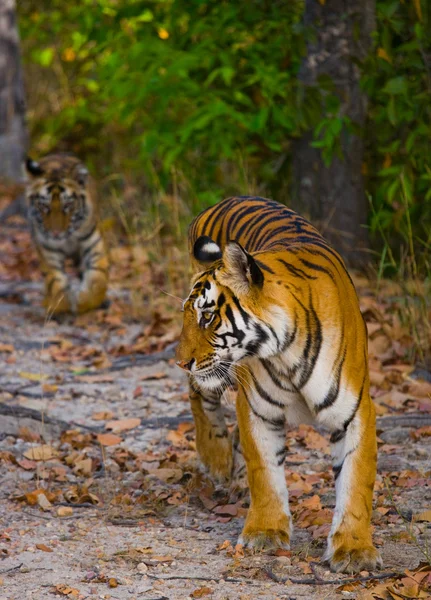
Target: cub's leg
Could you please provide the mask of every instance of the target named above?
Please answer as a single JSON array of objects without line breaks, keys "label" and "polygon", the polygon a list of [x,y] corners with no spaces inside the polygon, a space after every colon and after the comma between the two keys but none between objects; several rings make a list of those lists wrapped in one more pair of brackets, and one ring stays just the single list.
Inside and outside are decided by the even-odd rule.
[{"label": "cub's leg", "polygon": [[328,541],[328,548],[325,556],[330,562],[331,570],[338,572],[358,572],[362,570],[372,570],[383,565],[379,552],[373,546],[370,526],[373,490],[376,475],[377,451],[375,424],[375,410],[367,389],[363,389],[358,399],[359,407],[352,421],[331,432],[331,450],[333,458],[333,467],[336,480],[336,504],[332,526]]},{"label": "cub's leg", "polygon": [[70,292],[68,279],[64,271],[64,259],[63,255],[54,251],[48,251],[44,252],[38,248],[38,252],[41,263],[41,267],[45,278],[45,295],[43,304],[48,314],[59,314],[71,311]]},{"label": "cub's leg", "polygon": [[87,245],[82,249],[81,266],[83,272],[82,283],[77,297],[76,312],[83,313],[99,307],[105,299],[108,283],[108,274],[109,264],[103,241],[97,229],[89,239]]},{"label": "cub's leg", "polygon": [[284,410],[268,403],[251,391],[248,398],[244,390],[240,385],[237,400],[237,412],[241,444],[247,470],[251,501],[244,528],[239,540],[240,543],[255,549],[289,548],[291,529],[291,516],[288,503],[288,494],[284,471],[285,449],[285,421]]},{"label": "cub's leg", "polygon": [[232,472],[232,442],[227,429],[221,404],[221,395],[217,393],[199,389],[194,380],[191,380],[189,396],[196,429],[196,446],[199,457],[203,464],[209,471],[212,477],[217,480],[230,480]]}]

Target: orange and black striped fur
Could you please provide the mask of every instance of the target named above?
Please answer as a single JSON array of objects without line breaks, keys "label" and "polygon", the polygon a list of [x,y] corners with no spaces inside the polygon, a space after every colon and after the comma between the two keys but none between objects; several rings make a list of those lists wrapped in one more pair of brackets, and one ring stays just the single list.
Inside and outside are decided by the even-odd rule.
[{"label": "orange and black striped fur", "polygon": [[[45,277],[45,297],[44,304],[48,312],[54,314],[69,312],[82,313],[99,307],[105,299],[108,282],[108,260],[103,240],[99,231],[95,204],[91,192],[88,171],[78,158],[67,154],[53,154],[45,157],[38,162],[28,159],[26,164],[29,177],[27,188],[28,215],[33,239],[38,252]],[[65,259],[72,259],[79,269],[82,279],[76,298],[72,292],[69,280],[65,272]]]},{"label": "orange and black striped fur", "polygon": [[[190,373],[190,398],[196,426],[197,448],[201,460],[214,476],[229,479],[240,476],[242,456],[245,460],[251,503],[240,542],[254,548],[288,547],[291,535],[291,517],[284,471],[286,424],[316,423],[329,429],[336,486],[336,505],[326,556],[333,570],[351,572],[373,569],[381,565],[381,557],[372,542],[370,524],[377,457],[374,407],[370,398],[366,330],[353,284],[340,257],[305,219],[277,202],[257,197],[233,197],[225,200],[201,213],[190,226],[189,241],[195,275],[190,294],[184,304],[184,322],[177,354],[177,364]],[[234,380],[238,386],[237,409],[239,440],[230,439],[220,404],[222,392]]]}]

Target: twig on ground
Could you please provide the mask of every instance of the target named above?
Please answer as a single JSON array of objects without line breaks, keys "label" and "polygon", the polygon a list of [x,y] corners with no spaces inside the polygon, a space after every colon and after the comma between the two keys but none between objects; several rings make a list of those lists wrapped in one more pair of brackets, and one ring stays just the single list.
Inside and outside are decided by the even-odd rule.
[{"label": "twig on ground", "polygon": [[290,577],[280,578],[276,576],[273,572],[266,568],[262,570],[270,579],[278,583],[291,583],[303,585],[342,585],[347,583],[364,582],[372,580],[380,580],[399,576],[399,573],[395,572],[384,573],[375,575],[371,575],[363,577],[352,577],[343,579],[331,580],[324,580],[318,576],[314,578],[304,579],[299,579]]},{"label": "twig on ground", "polygon": [[10,569],[2,570],[1,569],[0,574],[3,574],[17,570],[19,570],[23,565],[23,563],[20,563],[14,567],[8,568]]},{"label": "twig on ground", "polygon": [[212,582],[221,583],[219,582],[240,583],[247,583],[255,585],[257,584],[254,580],[246,579],[241,579],[229,577],[221,578],[212,577],[194,576],[180,576],[182,575],[174,576],[169,576],[161,577],[156,575],[152,575],[148,574],[147,577],[152,579],[161,580],[191,580]]}]

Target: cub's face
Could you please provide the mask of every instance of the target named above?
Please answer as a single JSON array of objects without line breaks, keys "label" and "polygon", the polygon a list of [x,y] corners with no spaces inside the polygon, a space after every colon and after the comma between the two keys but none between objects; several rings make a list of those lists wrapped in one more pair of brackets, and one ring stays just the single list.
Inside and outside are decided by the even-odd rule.
[{"label": "cub's face", "polygon": [[[243,250],[239,246],[226,250],[232,254],[213,265],[211,269],[199,275],[194,282],[189,296],[184,303],[184,322],[179,344],[177,348],[177,365],[190,372],[200,387],[210,389],[220,388],[230,381],[234,366],[245,358],[255,356],[266,356],[273,353],[274,338],[271,333],[271,327],[255,314],[252,308],[251,297],[255,300],[261,289],[263,283],[260,278],[256,284],[247,274],[247,262],[243,262],[244,270],[241,264]],[[231,260],[235,261],[233,269]]]},{"label": "cub's face", "polygon": [[66,238],[76,228],[86,215],[86,206],[88,202],[84,174],[82,170],[75,173],[63,172],[61,168],[51,169],[49,164],[45,169],[41,164],[29,161],[26,166],[32,178],[27,188],[27,196],[31,218],[38,229],[48,238],[59,240]]},{"label": "cub's face", "polygon": [[54,182],[47,180],[41,180],[34,183],[30,188],[28,192],[29,203],[34,217],[37,223],[47,236],[57,239],[64,238],[73,229],[72,225],[80,215],[79,211],[81,206],[83,205],[82,194],[77,185],[70,181]]}]

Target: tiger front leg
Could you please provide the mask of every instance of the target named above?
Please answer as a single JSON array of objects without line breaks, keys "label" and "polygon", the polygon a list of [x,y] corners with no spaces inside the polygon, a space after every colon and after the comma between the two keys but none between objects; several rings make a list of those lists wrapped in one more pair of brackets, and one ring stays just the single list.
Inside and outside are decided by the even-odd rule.
[{"label": "tiger front leg", "polygon": [[218,481],[229,481],[232,473],[232,442],[224,419],[220,395],[207,391],[199,390],[193,380],[190,385],[190,401],[196,429],[196,447],[200,460],[213,478]]},{"label": "tiger front leg", "polygon": [[328,541],[328,547],[325,557],[330,563],[331,569],[336,572],[356,573],[363,570],[372,571],[382,566],[382,559],[372,543],[371,528],[372,497],[376,473],[377,457],[377,449],[375,425],[375,409],[370,397],[364,392],[355,417],[347,427],[333,431],[331,438],[334,474],[336,479],[336,504],[332,526]]},{"label": "tiger front leg", "polygon": [[90,247],[89,251],[84,251],[82,264],[83,272],[82,283],[79,290],[76,303],[76,310],[78,314],[84,313],[97,308],[102,304],[105,299],[108,285],[108,273],[109,265],[102,240],[99,235],[95,245]]},{"label": "tiger front leg", "polygon": [[45,292],[44,305],[48,315],[55,315],[70,312],[71,310],[70,292],[69,283],[66,275],[61,271],[57,269],[52,269],[47,272],[45,276]]},{"label": "tiger front leg", "polygon": [[291,517],[284,469],[285,451],[285,420],[284,411],[266,403],[258,396],[251,395],[247,397],[241,386],[237,398],[237,412],[241,444],[246,465],[251,501],[244,528],[238,543],[257,550],[282,548],[289,549],[291,533]]}]

